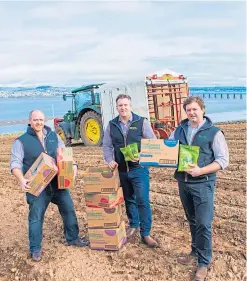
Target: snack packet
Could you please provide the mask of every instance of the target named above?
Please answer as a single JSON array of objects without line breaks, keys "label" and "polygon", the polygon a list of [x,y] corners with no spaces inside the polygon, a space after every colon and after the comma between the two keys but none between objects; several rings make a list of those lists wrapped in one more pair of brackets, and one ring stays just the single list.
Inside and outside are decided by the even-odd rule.
[{"label": "snack packet", "polygon": [[125,161],[130,161],[134,159],[134,158],[138,158],[139,156],[137,143],[133,143],[126,146],[127,147],[120,148],[120,150],[123,154],[125,159]]},{"label": "snack packet", "polygon": [[125,159],[125,161],[131,161],[132,159],[130,154],[131,154],[130,148],[127,146],[126,147],[120,148],[120,150],[123,154]]},{"label": "snack packet", "polygon": [[139,158],[138,146],[137,143],[133,143],[128,145],[133,156],[133,158]]},{"label": "snack packet", "polygon": [[196,164],[197,166],[197,160],[198,162],[200,148],[199,146],[195,146],[187,145],[180,144],[179,149],[179,158],[178,171],[181,172],[191,168],[189,165],[190,164]]}]

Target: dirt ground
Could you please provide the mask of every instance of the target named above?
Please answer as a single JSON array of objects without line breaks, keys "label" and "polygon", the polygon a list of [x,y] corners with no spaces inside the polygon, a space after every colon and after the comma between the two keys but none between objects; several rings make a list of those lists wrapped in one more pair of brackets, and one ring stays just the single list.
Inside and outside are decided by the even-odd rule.
[{"label": "dirt ground", "polygon": [[[173,177],[174,169],[164,169],[154,168],[150,169],[151,181],[151,198],[153,213],[153,224],[152,235],[160,242],[161,248],[157,249],[148,249],[142,244],[137,236],[118,252],[96,251],[84,248],[65,247],[61,221],[56,206],[50,205],[47,211],[44,224],[43,257],[42,262],[34,263],[28,257],[27,223],[28,207],[23,194],[14,178],[9,172],[10,150],[15,136],[0,136],[0,220],[0,281],[18,280],[25,281],[118,281],[126,280],[133,281],[178,281],[193,280],[195,268],[181,265],[176,262],[177,256],[190,250],[190,238],[188,226],[178,195],[177,185]],[[213,225],[213,260],[207,280],[223,281],[228,280],[246,280],[245,273],[245,265],[246,255],[245,248],[246,232],[245,191],[246,185],[245,152],[246,126],[245,122],[220,124],[228,141],[230,152],[230,166],[225,170],[218,173],[215,198],[215,217]],[[86,167],[104,165],[101,148],[91,148],[75,145],[73,149],[75,158],[79,166],[78,178],[72,193],[82,235],[87,235],[87,227],[83,189],[81,178],[82,172]]]}]

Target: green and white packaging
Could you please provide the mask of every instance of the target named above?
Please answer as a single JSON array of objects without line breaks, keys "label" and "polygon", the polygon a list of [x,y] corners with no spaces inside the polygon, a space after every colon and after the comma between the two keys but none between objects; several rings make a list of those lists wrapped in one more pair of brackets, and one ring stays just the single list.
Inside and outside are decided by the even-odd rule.
[{"label": "green and white packaging", "polygon": [[199,156],[200,148],[199,146],[195,146],[187,145],[180,144],[179,149],[179,156],[178,171],[181,172],[191,168],[189,165],[189,164],[193,164],[197,165],[197,163]]}]

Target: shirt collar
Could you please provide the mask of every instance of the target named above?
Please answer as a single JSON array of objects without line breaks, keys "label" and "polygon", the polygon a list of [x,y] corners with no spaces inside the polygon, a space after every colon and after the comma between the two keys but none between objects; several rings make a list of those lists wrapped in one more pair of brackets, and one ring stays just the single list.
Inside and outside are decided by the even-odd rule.
[{"label": "shirt collar", "polygon": [[47,131],[44,127],[43,129],[43,134],[46,138],[47,132]]}]

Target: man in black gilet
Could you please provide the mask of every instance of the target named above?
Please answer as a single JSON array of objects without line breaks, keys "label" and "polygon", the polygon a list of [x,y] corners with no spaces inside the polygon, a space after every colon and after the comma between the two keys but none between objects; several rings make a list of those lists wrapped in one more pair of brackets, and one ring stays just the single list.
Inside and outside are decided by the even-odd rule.
[{"label": "man in black gilet", "polygon": [[[49,203],[51,202],[57,205],[63,220],[65,237],[68,245],[73,245],[78,247],[87,246],[88,242],[79,238],[79,230],[73,202],[69,190],[63,189],[58,189],[57,180],[57,175],[38,197],[28,193],[30,188],[28,185],[28,180],[24,178],[24,175],[43,151],[56,160],[56,154],[57,148],[61,148],[65,146],[60,137],[48,127],[44,125],[45,116],[42,111],[36,110],[30,111],[29,120],[30,122],[25,133],[15,140],[11,152],[11,159],[10,168],[12,173],[17,179],[21,188],[26,194],[26,198],[29,205],[28,227],[29,231],[29,247],[31,258],[35,261],[41,260],[41,253],[42,233],[44,216]],[[77,166],[75,163],[74,168],[74,174],[76,176]]]},{"label": "man in black gilet", "polygon": [[212,224],[214,209],[214,192],[216,177],[216,172],[227,167],[229,162],[229,156],[228,147],[224,136],[220,129],[214,126],[209,118],[204,115],[205,111],[205,106],[203,100],[199,97],[188,97],[184,102],[183,106],[188,118],[182,121],[170,138],[171,139],[179,140],[180,144],[199,146],[200,151],[197,165],[191,164],[191,168],[183,172],[175,171],[175,177],[178,182],[180,198],[187,218],[189,222],[192,241],[190,254],[186,256],[182,256],[178,258],[178,262],[186,265],[197,261],[197,270],[195,278],[196,281],[202,281],[206,278],[208,269],[212,256]]},{"label": "man in black gilet", "polygon": [[116,100],[117,110],[120,115],[110,121],[104,133],[103,146],[104,158],[111,169],[118,168],[120,179],[125,201],[126,211],[129,221],[129,228],[127,231],[127,238],[139,231],[143,242],[149,247],[158,247],[158,244],[150,235],[152,220],[152,216],[149,198],[150,181],[148,169],[139,165],[138,159],[134,159],[137,161],[130,161],[126,162],[120,148],[132,143],[137,143],[139,152],[140,152],[141,140],[143,138],[151,139],[156,138],[148,120],[131,112],[131,98],[127,95],[119,95]]}]

